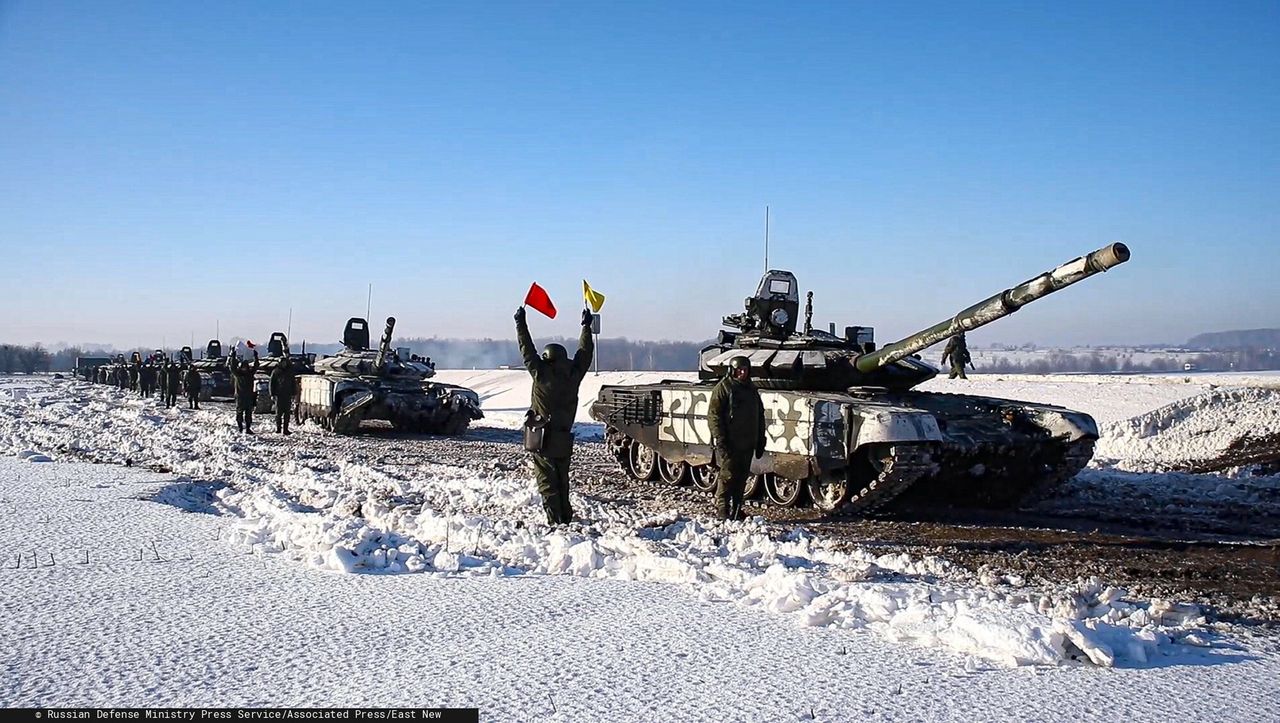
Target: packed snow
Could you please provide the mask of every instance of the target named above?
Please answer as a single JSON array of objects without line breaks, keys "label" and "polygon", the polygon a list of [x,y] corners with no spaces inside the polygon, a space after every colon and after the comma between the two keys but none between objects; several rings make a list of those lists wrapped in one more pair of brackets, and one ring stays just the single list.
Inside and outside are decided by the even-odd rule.
[{"label": "packed snow", "polygon": [[[1206,623],[1196,607],[1162,599],[1135,599],[1123,590],[1092,579],[1051,591],[1026,589],[1016,580],[977,580],[938,558],[842,549],[799,528],[777,535],[758,520],[724,524],[676,513],[646,515],[575,497],[574,505],[584,524],[547,528],[528,474],[483,463],[463,467],[359,453],[353,443],[307,425],[291,439],[237,436],[223,409],[165,409],[117,390],[67,381],[0,384],[0,454],[7,455],[0,491],[9,502],[38,494],[42,508],[67,507],[69,533],[85,548],[96,534],[74,527],[120,523],[122,516],[172,515],[172,509],[214,512],[197,517],[221,528],[212,548],[218,554],[242,553],[265,562],[257,584],[287,595],[279,576],[308,580],[306,569],[353,574],[361,596],[410,590],[389,579],[420,579],[466,598],[459,590],[507,590],[505,580],[555,595],[586,596],[606,609],[633,595],[650,595],[677,620],[728,604],[731,619],[812,632],[813,639],[883,648],[874,658],[927,656],[963,671],[985,668],[1059,666],[1080,661],[1103,667],[1145,668],[1233,662],[1229,669],[1258,664],[1275,674],[1276,657],[1252,649],[1243,661],[1232,657],[1243,641]],[[145,497],[166,505],[148,505],[132,497],[76,503],[86,495],[28,483],[50,468],[73,489],[108,467],[30,464],[49,459],[160,466],[180,476],[153,482]],[[519,371],[442,373],[440,380],[471,386],[485,399],[486,423],[522,413],[528,398],[527,376]],[[1134,416],[1155,412],[1150,406],[1196,398],[1181,385],[1150,382]],[[483,593],[500,621],[531,602],[527,591],[507,596]],[[582,403],[587,405],[600,384],[648,381],[646,375],[601,375],[583,384]],[[792,708],[734,714],[750,719],[798,715]],[[1119,394],[1103,392],[1096,405],[1120,415]],[[1032,395],[1033,381],[1022,381],[1001,396]],[[625,645],[649,645],[602,621]],[[37,569],[43,546],[66,547],[67,539],[33,544]],[[1077,391],[1071,406],[1088,411],[1091,398]],[[11,689],[5,699],[37,700]],[[407,613],[395,605],[383,608],[399,619]],[[1064,686],[1084,672],[1062,672]],[[775,661],[793,653],[779,646]],[[964,392],[988,393],[970,384]],[[59,557],[80,554],[60,548]],[[866,693],[856,686],[845,695]]]}]

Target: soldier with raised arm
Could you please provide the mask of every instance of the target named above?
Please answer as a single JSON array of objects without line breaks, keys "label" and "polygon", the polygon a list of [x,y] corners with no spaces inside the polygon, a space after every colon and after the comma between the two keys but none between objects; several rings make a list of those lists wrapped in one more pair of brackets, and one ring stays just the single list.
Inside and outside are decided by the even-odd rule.
[{"label": "soldier with raised arm", "polygon": [[256,405],[256,395],[255,376],[259,366],[258,354],[255,349],[252,366],[246,361],[241,361],[234,357],[230,361],[230,365],[236,410],[236,419],[238,428],[242,433],[252,434],[251,428],[253,411]]},{"label": "soldier with raised arm", "polygon": [[569,473],[574,437],[572,429],[577,410],[579,386],[591,366],[594,350],[591,328],[592,315],[588,309],[583,312],[579,349],[571,360],[562,344],[546,344],[540,356],[536,351],[527,324],[524,305],[515,311],[518,344],[523,361],[532,378],[531,406],[526,424],[526,447],[531,453],[535,476],[549,524],[569,523],[573,518],[569,497]]}]

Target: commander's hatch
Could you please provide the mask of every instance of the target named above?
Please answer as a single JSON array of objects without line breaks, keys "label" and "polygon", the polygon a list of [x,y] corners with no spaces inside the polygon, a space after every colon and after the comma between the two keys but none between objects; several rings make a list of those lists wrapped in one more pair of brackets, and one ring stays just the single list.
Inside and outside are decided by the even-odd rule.
[{"label": "commander's hatch", "polygon": [[369,350],[369,342],[370,336],[366,319],[353,317],[349,319],[344,330],[343,343],[346,348],[355,351],[365,351]]}]

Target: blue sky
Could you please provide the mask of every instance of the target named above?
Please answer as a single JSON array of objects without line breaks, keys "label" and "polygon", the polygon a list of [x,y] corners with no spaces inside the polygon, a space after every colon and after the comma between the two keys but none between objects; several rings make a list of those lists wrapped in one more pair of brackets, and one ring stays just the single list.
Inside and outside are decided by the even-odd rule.
[{"label": "blue sky", "polygon": [[[973,334],[972,341],[1055,344],[1178,341],[1203,331],[1280,325],[1280,7],[1275,3],[649,3],[109,3],[0,0],[0,255],[11,284],[0,340],[157,345],[213,336],[264,338],[292,315],[294,339],[335,341],[347,316],[362,315],[373,282],[372,316],[396,315],[405,335],[510,336],[512,311],[535,279],[566,309],[578,306],[582,277],[607,294],[604,334],[643,338],[707,338],[753,289],[761,272],[764,207],[772,208],[772,266],[791,269],[815,296],[815,321],[873,325],[882,343],[933,323],[981,298],[1113,240],[1130,244],[1134,260]],[[574,333],[574,314],[532,321],[535,335]]]}]

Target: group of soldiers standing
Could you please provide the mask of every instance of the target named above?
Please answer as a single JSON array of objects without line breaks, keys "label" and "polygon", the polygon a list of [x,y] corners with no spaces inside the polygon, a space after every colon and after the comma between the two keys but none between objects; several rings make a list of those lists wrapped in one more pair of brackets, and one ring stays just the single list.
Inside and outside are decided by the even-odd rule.
[{"label": "group of soldiers standing", "polygon": [[[93,377],[95,382],[134,392],[141,398],[153,398],[158,394],[166,409],[176,406],[180,394],[185,394],[189,409],[198,410],[203,380],[200,370],[188,361],[179,361],[154,357],[143,360],[136,357],[131,363],[120,362],[99,366]],[[236,407],[236,422],[238,431],[252,435],[253,412],[258,403],[255,377],[260,366],[256,351],[253,361],[232,359],[227,362],[232,384],[232,392]],[[297,384],[297,374],[287,355],[271,370],[269,390],[274,402],[276,432],[287,435],[291,434],[289,427]]]},{"label": "group of soldiers standing", "polygon": [[176,406],[179,394],[185,392],[189,408],[198,409],[201,383],[201,376],[198,370],[188,362],[153,358],[144,361],[136,359],[130,364],[117,363],[98,367],[95,379],[97,383],[110,385],[137,393],[140,398],[153,398],[158,393],[163,404],[167,408]]}]

